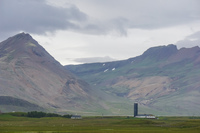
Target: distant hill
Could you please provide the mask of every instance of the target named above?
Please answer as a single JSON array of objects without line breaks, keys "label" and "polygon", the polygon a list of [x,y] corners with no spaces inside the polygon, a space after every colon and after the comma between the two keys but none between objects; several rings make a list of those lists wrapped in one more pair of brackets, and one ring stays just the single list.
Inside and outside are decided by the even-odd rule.
[{"label": "distant hill", "polygon": [[154,110],[154,113],[158,115],[200,115],[200,102],[199,104],[200,98],[200,47],[182,48],[178,50],[176,46],[171,44],[166,46],[159,46],[150,48],[141,55],[136,57],[125,60],[119,61],[100,63],[94,63],[78,65],[71,65],[65,66],[67,69],[92,85],[109,94],[113,94],[116,96],[126,99],[133,102],[138,102],[142,106],[148,109],[142,109],[143,113],[148,113],[149,109]]}]

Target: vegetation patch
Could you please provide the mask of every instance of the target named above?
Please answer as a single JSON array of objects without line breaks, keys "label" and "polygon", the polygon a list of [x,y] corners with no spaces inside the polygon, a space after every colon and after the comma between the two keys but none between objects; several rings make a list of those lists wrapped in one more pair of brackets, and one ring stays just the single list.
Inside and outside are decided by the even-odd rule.
[{"label": "vegetation patch", "polygon": [[0,114],[0,131],[10,133],[68,133],[70,132],[75,133],[79,132],[90,133],[132,133],[132,132],[137,133],[156,133],[154,132],[163,133],[199,133],[200,129],[200,121],[199,117],[159,117],[159,119],[142,119],[130,117],[120,116],[115,116],[83,117],[83,119],[76,120],[63,118],[64,117],[43,117],[39,118],[19,117],[13,116],[9,114]]},{"label": "vegetation patch", "polygon": [[36,45],[30,42],[26,44],[29,46],[36,47]]},{"label": "vegetation patch", "polygon": [[71,118],[72,115],[69,114],[63,115],[58,114],[54,113],[48,113],[40,111],[33,111],[29,112],[19,112],[5,113],[12,116],[25,117],[37,118],[48,117],[58,117]]}]

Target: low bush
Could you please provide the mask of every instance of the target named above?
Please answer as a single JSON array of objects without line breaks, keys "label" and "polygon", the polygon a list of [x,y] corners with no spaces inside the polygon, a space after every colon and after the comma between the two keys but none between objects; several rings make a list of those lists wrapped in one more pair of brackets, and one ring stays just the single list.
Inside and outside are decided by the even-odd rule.
[{"label": "low bush", "polygon": [[72,115],[66,114],[68,115],[62,115],[64,116],[54,113],[47,113],[43,112],[31,111],[33,112],[28,112],[27,115],[27,117],[37,118],[46,117],[60,117],[71,118]]}]

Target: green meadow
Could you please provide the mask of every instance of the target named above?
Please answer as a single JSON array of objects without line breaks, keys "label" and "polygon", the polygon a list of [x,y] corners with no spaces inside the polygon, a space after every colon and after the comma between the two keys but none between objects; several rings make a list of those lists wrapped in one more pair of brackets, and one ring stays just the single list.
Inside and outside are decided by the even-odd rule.
[{"label": "green meadow", "polygon": [[73,120],[68,118],[58,117],[50,117],[36,118],[22,117],[12,116],[8,114],[0,114],[0,133],[83,133],[139,133],[200,133],[200,117],[159,117],[159,119],[143,119],[128,117],[118,117],[120,116],[112,117],[84,117],[79,120]]}]

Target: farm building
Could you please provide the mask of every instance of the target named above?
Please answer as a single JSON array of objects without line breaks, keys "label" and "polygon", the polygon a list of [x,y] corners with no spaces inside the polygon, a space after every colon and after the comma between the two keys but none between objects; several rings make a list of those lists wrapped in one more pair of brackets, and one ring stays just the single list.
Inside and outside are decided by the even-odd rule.
[{"label": "farm building", "polygon": [[82,119],[81,115],[73,115],[72,114],[71,119]]},{"label": "farm building", "polygon": [[150,114],[138,114],[138,103],[134,103],[134,117],[137,118],[142,118],[155,119],[156,117],[154,115]]},{"label": "farm building", "polygon": [[154,115],[150,114],[138,114],[138,115],[134,117],[138,118],[142,118],[155,119],[156,117]]}]

